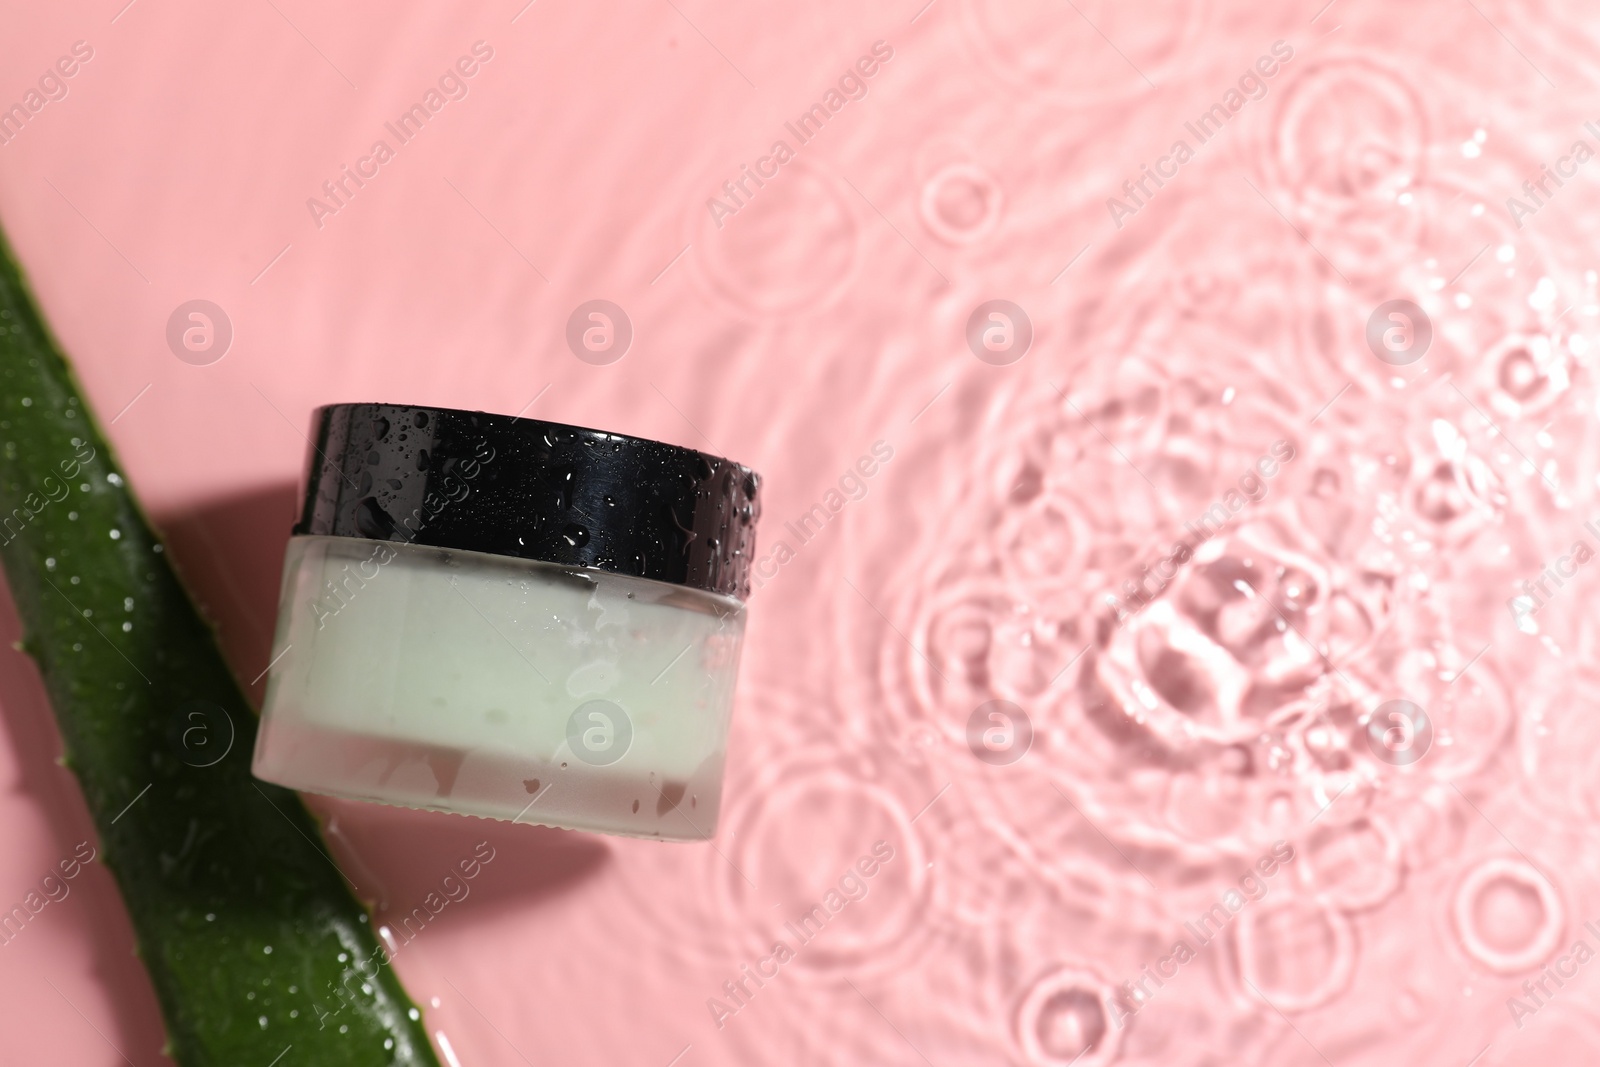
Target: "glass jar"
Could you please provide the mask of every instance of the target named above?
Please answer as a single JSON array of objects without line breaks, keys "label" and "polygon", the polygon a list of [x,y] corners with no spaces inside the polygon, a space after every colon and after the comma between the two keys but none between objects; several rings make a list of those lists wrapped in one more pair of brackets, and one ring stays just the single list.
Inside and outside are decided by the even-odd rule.
[{"label": "glass jar", "polygon": [[391,804],[603,832],[678,840],[708,839],[717,827],[723,764],[749,587],[759,479],[743,465],[675,446],[558,424],[447,409],[347,403],[318,410],[303,512],[287,551],[273,660],[252,767],[257,777],[299,790]]}]

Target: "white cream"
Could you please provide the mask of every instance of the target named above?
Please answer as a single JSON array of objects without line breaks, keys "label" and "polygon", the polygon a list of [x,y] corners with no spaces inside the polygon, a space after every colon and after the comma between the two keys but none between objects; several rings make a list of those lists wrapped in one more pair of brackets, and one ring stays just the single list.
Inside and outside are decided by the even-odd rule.
[{"label": "white cream", "polygon": [[293,788],[407,806],[621,834],[676,839],[709,838],[717,822],[725,745],[744,623],[744,605],[737,599],[665,582],[497,555],[337,536],[297,536],[288,547],[272,669],[254,759],[256,776]]}]

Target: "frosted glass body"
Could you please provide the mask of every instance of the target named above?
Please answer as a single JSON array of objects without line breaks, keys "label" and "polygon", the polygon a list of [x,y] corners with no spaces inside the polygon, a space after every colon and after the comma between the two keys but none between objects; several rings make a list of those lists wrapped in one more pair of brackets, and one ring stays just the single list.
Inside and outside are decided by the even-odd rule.
[{"label": "frosted glass body", "polygon": [[694,841],[712,836],[717,822],[726,739],[744,623],[744,606],[736,600],[661,582],[493,555],[342,537],[293,537],[287,551],[274,655],[254,757],[256,776],[298,790],[404,806],[635,836]]}]

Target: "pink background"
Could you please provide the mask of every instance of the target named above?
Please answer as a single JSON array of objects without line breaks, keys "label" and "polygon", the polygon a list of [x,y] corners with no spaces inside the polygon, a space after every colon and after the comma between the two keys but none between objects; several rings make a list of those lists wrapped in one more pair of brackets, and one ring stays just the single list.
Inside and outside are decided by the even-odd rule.
[{"label": "pink background", "polygon": [[[1600,569],[1578,569],[1519,633],[1506,601],[1595,534],[1596,175],[1592,160],[1519,224],[1506,200],[1594,135],[1596,16],[1567,0],[1294,3],[939,0],[888,5],[661,2],[350,5],[97,2],[6,5],[0,102],[16,100],[79,39],[95,54],[0,153],[0,216],[131,477],[244,680],[263,672],[309,409],[325,401],[380,400],[518,412],[698,446],[752,464],[767,477],[762,554],[784,538],[798,551],[753,598],[721,830],[715,844],[673,847],[323,801],[341,863],[386,918],[408,913],[480,839],[498,850],[472,889],[397,957],[396,968],[458,1063],[731,1064],[1199,1064],[1590,1063],[1600,1049],[1592,967],[1569,962],[1600,913],[1594,587]],[[96,862],[0,955],[5,1063],[158,1064],[162,1025],[111,878]],[[0,905],[11,906],[92,831],[9,606],[0,617]],[[1280,441],[1295,452],[1197,560],[1124,626],[1104,606]],[[896,858],[720,1030],[707,1005],[880,839]],[[493,60],[320,229],[305,206],[479,39]],[[1296,857],[1119,1030],[1108,1006],[1282,839]],[[1294,56],[1131,215],[1108,206],[1282,40]],[[1434,746],[1410,768],[1375,759],[1361,723],[1397,697],[1428,709]],[[621,304],[636,333],[619,363],[580,362],[564,341],[568,315],[593,298]],[[224,307],[235,337],[220,362],[191,366],[166,346],[168,316],[197,297]],[[1419,303],[1434,329],[1423,360],[1391,367],[1366,342],[1372,309],[1393,298]],[[1036,735],[1020,761],[991,766],[967,748],[968,716],[995,698],[1021,706]],[[1004,367],[974,358],[967,317],[992,298],[1020,304],[1034,328],[1031,349]],[[881,439],[895,455],[809,544],[783,531]],[[806,145],[785,129],[881,39],[894,54]],[[796,156],[718,227],[706,202],[782,138]],[[1579,970],[1518,1020],[1507,1001],[1550,964]]]}]

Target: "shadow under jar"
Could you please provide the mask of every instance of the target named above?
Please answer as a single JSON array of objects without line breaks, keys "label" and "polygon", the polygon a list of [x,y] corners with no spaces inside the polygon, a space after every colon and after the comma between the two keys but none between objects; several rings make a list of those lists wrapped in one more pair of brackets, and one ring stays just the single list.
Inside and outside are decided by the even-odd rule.
[{"label": "shadow under jar", "polygon": [[705,840],[715,831],[759,507],[757,475],[744,465],[668,444],[542,421],[450,409],[377,404],[340,404],[317,409],[303,509],[287,551],[271,670],[252,766],[257,777],[298,790],[396,805],[617,834],[677,840]]}]

